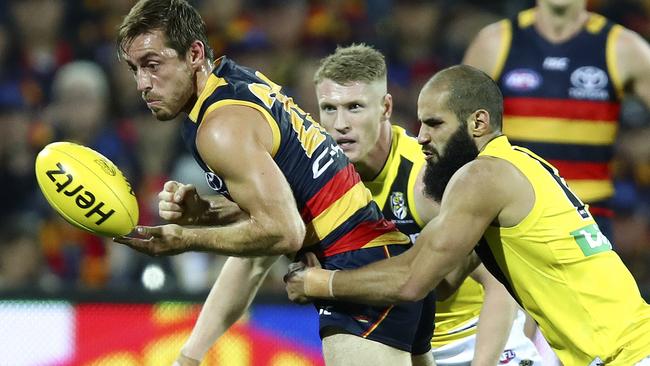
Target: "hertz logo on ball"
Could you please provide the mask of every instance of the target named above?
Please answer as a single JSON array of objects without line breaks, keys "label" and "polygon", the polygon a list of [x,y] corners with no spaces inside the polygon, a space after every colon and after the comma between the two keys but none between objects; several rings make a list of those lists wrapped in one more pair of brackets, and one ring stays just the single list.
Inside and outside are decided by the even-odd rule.
[{"label": "hertz logo on ball", "polygon": [[132,231],[138,220],[139,211],[136,198],[131,186],[119,169],[109,160],[94,150],[77,144],[66,142],[57,142],[48,145],[38,154],[35,167],[38,184],[50,205],[69,222],[74,225],[97,235],[110,236],[124,235]]}]

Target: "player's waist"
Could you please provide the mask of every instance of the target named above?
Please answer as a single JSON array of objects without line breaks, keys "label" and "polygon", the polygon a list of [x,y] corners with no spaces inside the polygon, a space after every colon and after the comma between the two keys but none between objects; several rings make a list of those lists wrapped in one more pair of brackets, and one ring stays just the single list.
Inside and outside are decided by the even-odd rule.
[{"label": "player's waist", "polygon": [[333,256],[338,254],[361,249],[371,248],[389,245],[411,245],[410,240],[407,236],[396,230],[385,226],[390,223],[383,219],[378,221],[366,222],[357,225],[351,230],[339,237],[328,242],[327,238],[319,245],[319,250],[322,256],[327,257]]},{"label": "player's waist", "polygon": [[445,320],[439,318],[439,313],[436,313],[436,326],[431,341],[432,348],[438,348],[443,346],[460,340],[475,334],[477,330],[478,316],[473,316],[468,319],[461,319],[453,318]]}]

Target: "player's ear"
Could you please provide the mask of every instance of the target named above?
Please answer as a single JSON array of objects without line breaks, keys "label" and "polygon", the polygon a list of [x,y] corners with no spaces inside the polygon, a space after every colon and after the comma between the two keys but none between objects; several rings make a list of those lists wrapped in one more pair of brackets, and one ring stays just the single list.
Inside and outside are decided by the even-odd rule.
[{"label": "player's ear", "polygon": [[473,136],[477,137],[485,135],[490,132],[490,119],[489,112],[484,109],[479,109],[472,113],[470,120],[470,129]]},{"label": "player's ear", "polygon": [[390,119],[390,118],[392,114],[393,104],[392,95],[388,93],[384,95],[383,100],[383,104],[384,110],[383,117],[386,119]]},{"label": "player's ear", "polygon": [[197,68],[203,65],[206,57],[205,49],[205,45],[200,40],[195,40],[190,46],[187,57],[188,57],[189,61],[194,68]]}]

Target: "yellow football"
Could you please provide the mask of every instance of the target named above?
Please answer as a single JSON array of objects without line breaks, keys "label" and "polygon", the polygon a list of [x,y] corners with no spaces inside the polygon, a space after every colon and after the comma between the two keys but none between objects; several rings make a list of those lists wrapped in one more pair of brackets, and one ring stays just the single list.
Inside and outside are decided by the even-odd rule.
[{"label": "yellow football", "polygon": [[139,211],[135,195],[130,184],[119,169],[108,159],[99,153],[87,147],[69,142],[56,142],[48,145],[37,155],[35,166],[36,176],[40,188],[50,205],[71,224],[97,235],[108,236],[124,235],[132,231],[138,221]]}]

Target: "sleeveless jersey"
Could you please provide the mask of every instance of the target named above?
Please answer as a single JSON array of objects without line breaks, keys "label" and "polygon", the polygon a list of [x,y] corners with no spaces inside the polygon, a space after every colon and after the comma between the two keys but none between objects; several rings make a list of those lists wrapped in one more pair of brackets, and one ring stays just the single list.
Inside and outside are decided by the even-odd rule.
[{"label": "sleeveless jersey", "polygon": [[617,35],[623,27],[612,23],[600,15],[591,13],[582,30],[569,40],[558,44],[551,43],[541,36],[534,27],[535,11],[530,9],[520,13],[515,19],[502,21],[505,47],[493,76],[502,91],[504,99],[503,131],[511,140],[513,144],[531,149],[557,167],[574,192],[585,202],[596,202],[613,196],[613,187],[609,164],[613,155],[613,144],[617,135],[622,87],[615,68],[615,50]]},{"label": "sleeveless jersey", "polygon": [[[384,217],[395,223],[401,232],[409,235],[413,244],[426,223],[418,216],[415,203],[414,190],[418,175],[425,163],[425,159],[420,146],[415,138],[408,136],[403,128],[393,125],[391,149],[387,161],[377,177],[371,181],[363,182],[372,194],[373,198],[382,210]],[[437,348],[476,333],[476,321],[483,303],[483,288],[473,279],[467,278],[456,293],[446,300],[436,303],[435,328],[431,343],[433,348]]]},{"label": "sleeveless jersey", "polygon": [[[236,105],[253,108],[262,114],[273,132],[273,159],[288,181],[307,231],[304,247],[317,245],[320,254],[327,256],[358,249],[391,244],[409,244],[408,238],[397,230],[394,224],[384,218],[346,156],[324,129],[290,99],[281,93],[281,87],[271,81],[258,71],[243,67],[222,56],[209,78],[196,103],[183,124],[183,137],[188,148],[204,171],[210,188],[229,197],[225,182],[208,167],[198,153],[195,140],[198,128],[207,114],[223,106]],[[236,156],[224,156],[223,159],[236,159]]]},{"label": "sleeveless jersey", "polygon": [[564,365],[594,365],[599,364],[627,366],[634,364],[650,354],[650,307],[642,298],[634,279],[617,254],[611,250],[611,243],[600,231],[587,208],[567,187],[555,168],[529,150],[511,145],[504,135],[489,142],[479,156],[494,157],[508,161],[526,177],[534,189],[535,201],[530,213],[518,224],[508,228],[491,226],[485,232],[485,242],[476,249],[483,262],[497,278],[503,282],[513,296],[538,323],[541,331]]}]

